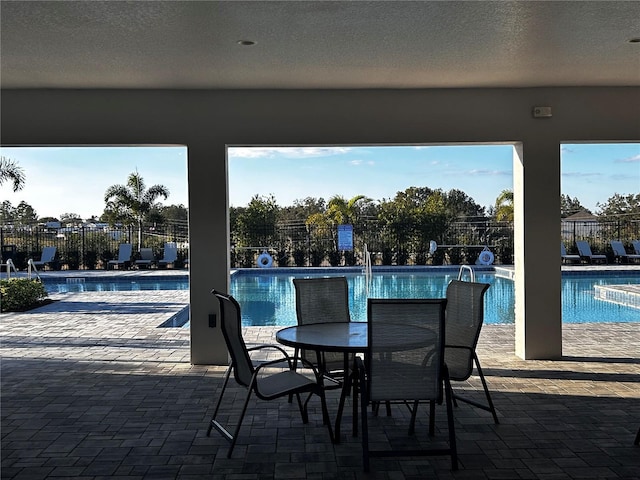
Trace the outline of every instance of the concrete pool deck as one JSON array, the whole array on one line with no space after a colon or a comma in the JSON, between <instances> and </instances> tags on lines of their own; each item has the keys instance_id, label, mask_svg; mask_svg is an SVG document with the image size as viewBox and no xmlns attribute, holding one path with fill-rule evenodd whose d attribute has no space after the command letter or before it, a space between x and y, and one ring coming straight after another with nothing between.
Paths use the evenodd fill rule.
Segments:
<instances>
[{"instance_id":1,"label":"concrete pool deck","mask_svg":"<svg viewBox=\"0 0 640 480\"><path fill-rule=\"evenodd\" d=\"M551 361L524 361L514 356L514 326L486 325L482 331L478 351L501 423L494 425L489 414L464 404L454 410L460 469L451 473L448 457L373 459L371 475L362 474L360 439L350 436L350 408L346 409L341 445L330 444L317 401L311 400L309 425L302 425L296 407L285 400L270 402L252 401L232 460L226 458L226 442L218 435L205 436L225 367L190 365L189 329L156 327L188 303L188 291L98 292L64 294L60 301L30 312L0 314L1 353L2 479L76 478L260 480L275 479L497 479L640 479L640 448L632 443L640 422L640 324L575 324L563 326L564 358ZM273 342L275 327L250 327L243 329L247 344ZM371 423L398 424L398 432L405 432L406 411L396 407L391 418L381 417ZM453 387L467 391L467 395L480 398L481 388L477 376ZM222 406L234 422L244 390L233 388L231 396L237 401ZM446 421L440 407L436 424L436 439L446 438ZM421 412L417 440L425 445L431 442L424 432L427 414ZM330 413L337 410L338 393L329 391ZM376 438L386 444L387 435Z\"/></svg>"}]
</instances>

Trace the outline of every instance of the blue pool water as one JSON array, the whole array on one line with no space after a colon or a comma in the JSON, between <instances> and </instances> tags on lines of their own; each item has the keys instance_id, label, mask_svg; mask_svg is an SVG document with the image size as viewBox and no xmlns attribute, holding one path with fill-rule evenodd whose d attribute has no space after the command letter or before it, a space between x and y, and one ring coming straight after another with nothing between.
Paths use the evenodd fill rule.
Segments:
<instances>
[{"instance_id":1,"label":"blue pool water","mask_svg":"<svg viewBox=\"0 0 640 480\"><path fill-rule=\"evenodd\" d=\"M189 284L188 276L184 276L168 278L156 277L129 277L126 279L113 277L108 279L102 278L45 278L43 282L48 293L90 292L113 291L168 290L189 290Z\"/></svg>"},{"instance_id":2,"label":"blue pool water","mask_svg":"<svg viewBox=\"0 0 640 480\"><path fill-rule=\"evenodd\" d=\"M306 271L279 273L275 271L243 270L231 276L231 293L239 302L242 308L243 326L283 326L296 324L295 309L295 294L292 281L294 277L324 276ZM640 284L640 275L636 272L614 274L608 273L570 275L564 274L562 281L562 314L564 323L607 322L640 322L640 310L596 299L594 293L594 285ZM447 285L450 280L457 278L458 272L451 270L432 273L423 270L412 272L389 272L375 273L369 290L369 297L386 298L431 298L444 297ZM108 281L97 279L44 281L49 293L97 291L164 290L185 290L189 288L188 276L174 278L130 278L126 280ZM515 301L513 281L487 272L476 272L476 281L492 284L485 296L485 322L491 324L506 324L514 322L514 307ZM364 276L359 272L342 271L323 274L347 276L349 286L351 315L354 321L366 321L366 292Z\"/></svg>"},{"instance_id":3,"label":"blue pool water","mask_svg":"<svg viewBox=\"0 0 640 480\"><path fill-rule=\"evenodd\" d=\"M323 276L310 274L268 274L260 273L254 274L243 272L232 277L231 293L240 303L242 310L243 326L264 325L284 326L296 324L295 309L295 295L292 279L296 276L300 277ZM563 323L606 322L640 322L640 310L599 300L594 297L594 285L602 285L640 283L640 275L636 271L635 275L563 275L562 283ZM374 273L368 297L377 298L444 298L447 284L458 276L458 271L431 273L422 271L414 273L394 272ZM489 324L513 324L515 299L513 281L490 273L476 273L476 281L492 284L485 296L485 322ZM351 316L353 321L366 321L366 298L365 277L360 273L337 273L346 276L349 286Z\"/></svg>"}]
</instances>

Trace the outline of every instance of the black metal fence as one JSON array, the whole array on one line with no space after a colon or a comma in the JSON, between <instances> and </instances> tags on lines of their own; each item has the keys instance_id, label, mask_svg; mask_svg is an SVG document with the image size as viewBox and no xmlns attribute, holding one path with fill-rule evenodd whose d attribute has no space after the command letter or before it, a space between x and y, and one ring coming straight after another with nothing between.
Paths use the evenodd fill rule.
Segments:
<instances>
[{"instance_id":1,"label":"black metal fence","mask_svg":"<svg viewBox=\"0 0 640 480\"><path fill-rule=\"evenodd\" d=\"M273 258L275 266L320 266L363 265L365 244L375 265L416 265L473 264L486 245L494 254L496 264L513 264L513 225L507 222L479 221L461 221L443 225L419 226L408 224L383 226L373 219L354 224L354 251L339 251L337 243L337 231L333 228L307 225L303 222L292 222L259 228L244 235L231 231L231 267L255 267L257 258L265 249ZM0 228L0 241L3 259L11 258L18 269L26 269L28 258L39 259L44 246L57 246L57 268L73 270L80 269L104 269L110 259L117 259L119 243L132 243L134 253L141 247L152 247L156 258L161 258L165 241L178 244L178 266L188 257L188 233L186 225L174 225L163 227L145 226L142 231L142 245L138 245L138 232L136 227L117 228L88 226L53 229L38 225L5 225ZM621 218L613 220L561 222L561 238L569 253L576 253L575 240L588 240L594 253L607 255L611 263L614 259L609 240L622 240L629 252L633 252L630 241L640 239L640 219ZM435 252L430 252L430 241L435 241L438 246Z\"/></svg>"},{"instance_id":2,"label":"black metal fence","mask_svg":"<svg viewBox=\"0 0 640 480\"><path fill-rule=\"evenodd\" d=\"M265 250L273 257L276 266L323 266L360 265L364 263L363 252L367 249L371 254L373 264L381 265L429 265L474 263L485 246L491 248L497 263L513 264L513 228L509 222L475 221L454 222L448 225L420 226L409 223L391 226L383 226L373 219L353 225L353 251L339 251L337 230L333 227L306 225L302 222L265 226L243 237L236 232L232 232L232 250L231 259L232 267L251 267L256 265L257 257ZM430 252L430 241L435 241L438 246L435 252Z\"/></svg>"},{"instance_id":3,"label":"black metal fence","mask_svg":"<svg viewBox=\"0 0 640 480\"><path fill-rule=\"evenodd\" d=\"M627 252L632 253L633 249L631 242L635 240L640 240L640 219L636 218L620 218L612 220L586 221L563 221L561 225L562 239L569 254L577 254L576 240L586 240L590 245L591 249L594 254L602 254L607 255L610 264L615 258L610 245L610 240L619 240L623 242Z\"/></svg>"},{"instance_id":4,"label":"black metal fence","mask_svg":"<svg viewBox=\"0 0 640 480\"><path fill-rule=\"evenodd\" d=\"M155 258L162 258L165 242L176 242L178 249L178 265L188 256L188 235L185 227L179 226L159 227L149 226L143 227L141 234L142 241L140 246L138 240L138 231L136 227L125 227L119 228L87 226L60 228L50 228L40 225L7 225L0 227L0 242L2 246L2 256L4 260L11 258L17 269L25 269L29 258L39 259L45 246L56 246L56 268L72 270L85 269L105 269L110 259L117 259L120 243L132 243L134 253L141 247L149 247L153 249Z\"/></svg>"}]
</instances>

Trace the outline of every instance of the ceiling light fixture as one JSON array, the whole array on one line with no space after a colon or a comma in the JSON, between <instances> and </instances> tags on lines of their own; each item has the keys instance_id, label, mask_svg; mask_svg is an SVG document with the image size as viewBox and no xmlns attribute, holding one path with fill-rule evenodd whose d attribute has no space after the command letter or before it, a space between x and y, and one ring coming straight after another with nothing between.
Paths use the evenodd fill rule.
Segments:
<instances>
[{"instance_id":1,"label":"ceiling light fixture","mask_svg":"<svg viewBox=\"0 0 640 480\"><path fill-rule=\"evenodd\" d=\"M238 42L237 40L237 44L243 46L252 46L256 45L257 42L256 41L248 40L239 40Z\"/></svg>"}]
</instances>

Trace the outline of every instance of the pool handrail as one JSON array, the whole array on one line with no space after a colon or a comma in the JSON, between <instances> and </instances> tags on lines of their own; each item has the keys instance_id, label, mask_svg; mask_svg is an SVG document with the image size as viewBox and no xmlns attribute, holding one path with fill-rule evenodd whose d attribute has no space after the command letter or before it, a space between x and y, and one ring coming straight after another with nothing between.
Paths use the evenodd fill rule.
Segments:
<instances>
[{"instance_id":1,"label":"pool handrail","mask_svg":"<svg viewBox=\"0 0 640 480\"><path fill-rule=\"evenodd\" d=\"M457 280L462 280L463 272L464 270L468 270L470 279L471 282L475 282L475 273L473 269L470 265L461 265L459 271Z\"/></svg>"},{"instance_id":2,"label":"pool handrail","mask_svg":"<svg viewBox=\"0 0 640 480\"><path fill-rule=\"evenodd\" d=\"M41 278L38 271L37 267L34 262L32 258L28 259L27 277L30 279L32 278L32 274L34 274L37 279L41 281Z\"/></svg>"},{"instance_id":3,"label":"pool handrail","mask_svg":"<svg viewBox=\"0 0 640 480\"><path fill-rule=\"evenodd\" d=\"M364 244L364 261L365 289L366 296L368 297L369 293L369 290L372 278L372 270L371 255L367 248L367 244Z\"/></svg>"},{"instance_id":4,"label":"pool handrail","mask_svg":"<svg viewBox=\"0 0 640 480\"><path fill-rule=\"evenodd\" d=\"M1 264L0 267L6 267L7 280L11 278L11 269L17 276L17 270L11 258L10 258L6 260L6 262Z\"/></svg>"}]
</instances>

